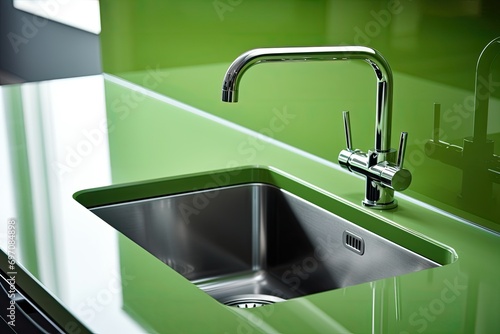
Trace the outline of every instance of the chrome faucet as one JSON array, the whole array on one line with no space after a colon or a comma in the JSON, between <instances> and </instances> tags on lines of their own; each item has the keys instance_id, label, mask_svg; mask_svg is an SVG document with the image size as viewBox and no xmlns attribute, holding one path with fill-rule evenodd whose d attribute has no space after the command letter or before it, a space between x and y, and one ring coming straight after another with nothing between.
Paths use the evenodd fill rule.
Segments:
<instances>
[{"instance_id":1,"label":"chrome faucet","mask_svg":"<svg viewBox=\"0 0 500 334\"><path fill-rule=\"evenodd\" d=\"M392 106L392 72L389 65L382 55L373 49L361 46L331 46L327 47L295 47L254 49L244 53L234 60L228 69L223 80L222 93L222 102L238 102L238 88L242 75L253 65L268 62L295 61L317 61L362 60L368 63L374 71L377 79L377 91L375 133L375 148L367 153L352 148L349 113L343 113L347 147L339 153L339 164L350 171L366 177L365 198L362 203L368 207L380 209L390 209L397 206L397 202L394 198L394 190L401 191L407 188L411 182L411 173L403 167L403 163L408 133L402 132L397 159L394 163L396 151L390 148L391 136Z\"/></svg>"},{"instance_id":2,"label":"chrome faucet","mask_svg":"<svg viewBox=\"0 0 500 334\"><path fill-rule=\"evenodd\" d=\"M494 141L487 138L487 129L489 102L490 94L494 89L491 76L491 67L495 60L500 54L500 37L497 37L485 46L478 59L476 69L474 107L474 114L473 135L463 139L463 147L445 142L440 139L440 104L434 104L434 129L432 138L425 145L426 154L430 157L462 170L462 187L460 197L462 206L470 211L483 215L493 208L493 183L500 183L500 156L494 154Z\"/></svg>"}]
</instances>

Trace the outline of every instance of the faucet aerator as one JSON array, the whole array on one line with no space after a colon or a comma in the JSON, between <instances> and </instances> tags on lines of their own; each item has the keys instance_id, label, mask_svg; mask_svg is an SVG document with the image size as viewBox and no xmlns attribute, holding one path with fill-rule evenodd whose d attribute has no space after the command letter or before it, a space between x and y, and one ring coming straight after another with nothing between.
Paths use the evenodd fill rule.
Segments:
<instances>
[{"instance_id":1,"label":"faucet aerator","mask_svg":"<svg viewBox=\"0 0 500 334\"><path fill-rule=\"evenodd\" d=\"M238 102L237 91L223 89L222 92L222 100L223 102L232 103Z\"/></svg>"}]
</instances>

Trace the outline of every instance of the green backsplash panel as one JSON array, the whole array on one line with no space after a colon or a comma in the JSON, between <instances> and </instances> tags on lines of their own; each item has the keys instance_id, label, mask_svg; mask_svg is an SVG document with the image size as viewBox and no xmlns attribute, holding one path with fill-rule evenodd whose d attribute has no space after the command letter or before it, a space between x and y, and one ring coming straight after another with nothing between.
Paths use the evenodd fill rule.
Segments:
<instances>
[{"instance_id":1,"label":"green backsplash panel","mask_svg":"<svg viewBox=\"0 0 500 334\"><path fill-rule=\"evenodd\" d=\"M500 36L500 4L496 1L418 1L414 0L368 1L336 0L273 0L213 1L101 0L102 29L101 39L104 71L257 131L334 162L344 145L341 111L350 109L354 146L365 151L373 147L376 82L371 68L362 62L342 62L268 64L256 66L247 72L241 81L240 103L224 104L220 100L222 78L230 62L244 51L258 47L326 45L365 45L377 49L386 57L394 72L394 104L392 146L396 147L400 131L409 131L406 167L412 171L414 179L406 194L492 229L500 230L500 185L492 181L493 197L490 204L484 208L466 206L460 198L462 177L462 170L430 158L425 154L424 145L433 134L433 103L441 103L442 115L440 129L443 140L462 147L464 138L472 135L474 86L476 63L483 48L494 38ZM494 153L500 156L500 62L498 58L492 65L492 83L488 130L488 136L496 142ZM252 147L240 146L239 153L252 159ZM123 106L134 102L120 101Z\"/></svg>"},{"instance_id":2,"label":"green backsplash panel","mask_svg":"<svg viewBox=\"0 0 500 334\"><path fill-rule=\"evenodd\" d=\"M246 50L258 47L334 45L364 45L376 48L387 57L394 70L472 90L476 59L483 47L491 40L500 35L500 4L494 0L443 0L439 1L397 0L217 0L162 1L153 0L102 0L101 5L102 29L101 37L104 70L109 73L119 73L142 70L152 67L173 67L215 63L232 61L235 57Z\"/></svg>"},{"instance_id":3,"label":"green backsplash panel","mask_svg":"<svg viewBox=\"0 0 500 334\"><path fill-rule=\"evenodd\" d=\"M172 67L228 61L243 50L256 47L295 44L317 45L325 43L324 38L325 22L316 18L325 12L325 3L316 1L208 1L204 0L172 1L143 0L139 1L113 1L105 0L101 2L103 59L106 72L120 72L144 69L148 66Z\"/></svg>"}]
</instances>

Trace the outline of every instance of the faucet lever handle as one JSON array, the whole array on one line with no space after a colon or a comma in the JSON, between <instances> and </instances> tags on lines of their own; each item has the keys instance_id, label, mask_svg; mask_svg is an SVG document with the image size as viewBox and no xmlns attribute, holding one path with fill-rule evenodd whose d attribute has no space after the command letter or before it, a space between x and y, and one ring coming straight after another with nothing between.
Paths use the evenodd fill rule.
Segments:
<instances>
[{"instance_id":1,"label":"faucet lever handle","mask_svg":"<svg viewBox=\"0 0 500 334\"><path fill-rule=\"evenodd\" d=\"M351 130L350 123L349 111L343 111L343 119L345 136L346 140L346 144L348 151L353 151L352 146Z\"/></svg>"},{"instance_id":2,"label":"faucet lever handle","mask_svg":"<svg viewBox=\"0 0 500 334\"><path fill-rule=\"evenodd\" d=\"M402 169L403 167L405 154L407 142L408 133L406 132L401 132L399 147L397 155L397 160L396 164L398 168Z\"/></svg>"}]
</instances>

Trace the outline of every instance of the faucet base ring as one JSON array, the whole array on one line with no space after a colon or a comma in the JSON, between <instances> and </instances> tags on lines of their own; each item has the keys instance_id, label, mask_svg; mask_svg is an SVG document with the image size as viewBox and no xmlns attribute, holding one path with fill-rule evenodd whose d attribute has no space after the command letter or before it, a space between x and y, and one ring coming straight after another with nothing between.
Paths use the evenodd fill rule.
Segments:
<instances>
[{"instance_id":1,"label":"faucet base ring","mask_svg":"<svg viewBox=\"0 0 500 334\"><path fill-rule=\"evenodd\" d=\"M395 198L392 202L386 203L380 203L368 200L367 201L366 199L362 201L362 205L364 206L372 209L387 210L395 208L398 206L398 203L396 199Z\"/></svg>"}]
</instances>

